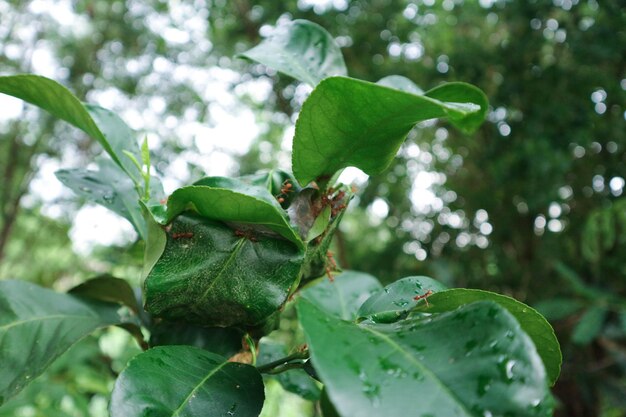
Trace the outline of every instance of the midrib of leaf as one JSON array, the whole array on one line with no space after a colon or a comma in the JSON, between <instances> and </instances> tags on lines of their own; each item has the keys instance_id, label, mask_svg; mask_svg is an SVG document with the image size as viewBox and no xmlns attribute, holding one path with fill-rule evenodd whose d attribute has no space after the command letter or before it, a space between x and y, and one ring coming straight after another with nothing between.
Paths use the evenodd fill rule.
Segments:
<instances>
[{"instance_id":1,"label":"midrib of leaf","mask_svg":"<svg viewBox=\"0 0 626 417\"><path fill-rule=\"evenodd\" d=\"M192 396L196 393L198 389L216 373L229 362L225 361L218 366L206 375L190 392L173 413L170 417L175 417L181 415L179 414L183 408L188 402Z\"/></svg>"},{"instance_id":2,"label":"midrib of leaf","mask_svg":"<svg viewBox=\"0 0 626 417\"><path fill-rule=\"evenodd\" d=\"M358 327L371 333L375 336L381 339L389 345L396 351L403 355L408 361L413 364L423 372L431 377L432 380L444 391L465 411L467 416L470 417L473 415L460 398L453 393L437 376L436 374L419 361L408 351L388 336L366 326L358 326Z\"/></svg>"},{"instance_id":3,"label":"midrib of leaf","mask_svg":"<svg viewBox=\"0 0 626 417\"><path fill-rule=\"evenodd\" d=\"M21 325L31 322L38 321L50 320L66 318L79 318L83 319L87 318L89 319L98 318L93 316L87 315L50 315L52 316L35 317L6 324L7 325L0 326L0 331L8 330L10 328Z\"/></svg>"},{"instance_id":4,"label":"midrib of leaf","mask_svg":"<svg viewBox=\"0 0 626 417\"><path fill-rule=\"evenodd\" d=\"M391 119L406 113L404 110L400 110L391 114L383 119L380 123L367 129L361 134L357 140L347 144L347 150L343 153L348 154L352 154L360 146L365 142L364 138L370 137L369 133L374 130L380 127L380 125L385 123ZM445 102L426 96L418 96L398 90L383 86L379 86L388 89L396 93L400 93L406 95L411 96L411 99L428 103L441 108L446 115L440 117L447 117L449 116L445 106ZM320 148L316 137L313 133L313 144L317 149L318 154L327 160L334 160L331 158L327 158L320 152ZM411 123L411 127L426 119L422 119ZM308 99L303 105L301 112L304 110L308 103ZM330 166L327 162L324 167L324 171ZM296 122L296 136L298 129L298 125ZM292 160L295 156L295 151L292 155ZM314 131L315 129L308 128L310 131ZM348 77L340 77L343 78L352 79ZM292 163L295 172L295 165ZM325 80L324 80L319 84L321 85ZM310 126L310 122L306 125Z\"/></svg>"},{"instance_id":5,"label":"midrib of leaf","mask_svg":"<svg viewBox=\"0 0 626 417\"><path fill-rule=\"evenodd\" d=\"M227 268L233 261L236 257L247 240L247 238L243 237L240 238L228 259L225 262L221 268L218 274L212 281L207 288L200 298L200 301L204 301L208 295L210 291L219 280L220 280Z\"/></svg>"}]
</instances>

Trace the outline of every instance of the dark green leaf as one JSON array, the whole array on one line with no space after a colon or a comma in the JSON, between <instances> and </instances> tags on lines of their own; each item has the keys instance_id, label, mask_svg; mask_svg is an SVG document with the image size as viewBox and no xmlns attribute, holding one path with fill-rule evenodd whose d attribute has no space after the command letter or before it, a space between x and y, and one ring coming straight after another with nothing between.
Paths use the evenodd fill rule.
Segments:
<instances>
[{"instance_id":1,"label":"dark green leaf","mask_svg":"<svg viewBox=\"0 0 626 417\"><path fill-rule=\"evenodd\" d=\"M423 90L414 83L409 79L405 77L396 75L392 75L383 78L378 81L377 84L391 88L399 90L418 95L424 94Z\"/></svg>"},{"instance_id":2,"label":"dark green leaf","mask_svg":"<svg viewBox=\"0 0 626 417\"><path fill-rule=\"evenodd\" d=\"M464 305L478 301L492 301L507 309L518 321L522 329L533 341L546 369L549 382L552 386L556 381L560 373L562 357L558 341L551 326L544 317L532 308L510 297L486 291L471 289L452 289L434 294L428 299L429 306L420 306L419 311L434 313L452 311Z\"/></svg>"},{"instance_id":3,"label":"dark green leaf","mask_svg":"<svg viewBox=\"0 0 626 417\"><path fill-rule=\"evenodd\" d=\"M67 88L52 80L39 75L21 75L0 77L0 92L16 97L41 108L82 130L100 143L105 150L118 165L137 183L141 180L140 173L129 158L123 154L125 150L141 160L140 151L133 131L116 115L110 111L95 105L83 105Z\"/></svg>"},{"instance_id":4,"label":"dark green leaf","mask_svg":"<svg viewBox=\"0 0 626 417\"><path fill-rule=\"evenodd\" d=\"M136 313L140 310L134 290L125 280L107 275L103 275L86 281L72 289L67 293L85 298L120 304L126 306Z\"/></svg>"},{"instance_id":5,"label":"dark green leaf","mask_svg":"<svg viewBox=\"0 0 626 417\"><path fill-rule=\"evenodd\" d=\"M239 223L254 227L255 231L259 233L275 232L294 243L300 248L305 247L298 234L290 225L287 215L275 198L266 188L247 184L239 180L222 177L207 177L197 182L192 186L184 187L177 190L169 197L167 204L167 222L171 221L174 217L186 210L193 210L205 218L219 221Z\"/></svg>"},{"instance_id":6,"label":"dark green leaf","mask_svg":"<svg viewBox=\"0 0 626 417\"><path fill-rule=\"evenodd\" d=\"M171 322L163 320L151 327L150 346L173 345L188 345L197 347L220 355L229 358L238 352L242 349L242 339L244 334L239 330L233 328L213 327L204 327L182 322Z\"/></svg>"},{"instance_id":7,"label":"dark green leaf","mask_svg":"<svg viewBox=\"0 0 626 417\"><path fill-rule=\"evenodd\" d=\"M332 37L324 28L312 22L304 20L297 20L278 26L269 37L255 47L240 55L288 75L298 80L314 86L327 77L335 75L347 75L347 70L340 49Z\"/></svg>"},{"instance_id":8,"label":"dark green leaf","mask_svg":"<svg viewBox=\"0 0 626 417\"><path fill-rule=\"evenodd\" d=\"M101 327L128 322L130 317L121 311L119 305L81 299L72 295L58 293L26 282L14 281L0 281L0 364L0 404L10 397L16 394L27 384L42 373L55 359L79 340L96 329Z\"/></svg>"},{"instance_id":9,"label":"dark green leaf","mask_svg":"<svg viewBox=\"0 0 626 417\"><path fill-rule=\"evenodd\" d=\"M584 313L574 330L572 336L572 340L575 344L584 345L591 343L601 332L608 313L607 307L601 306L592 306Z\"/></svg>"},{"instance_id":10,"label":"dark green leaf","mask_svg":"<svg viewBox=\"0 0 626 417\"><path fill-rule=\"evenodd\" d=\"M285 390L296 394L310 401L317 401L320 397L320 389L313 379L302 369L293 369L268 377L277 379ZM259 353L257 359L257 367L279 360L287 356L288 353L285 345L267 338L262 338L259 344Z\"/></svg>"},{"instance_id":11,"label":"dark green leaf","mask_svg":"<svg viewBox=\"0 0 626 417\"><path fill-rule=\"evenodd\" d=\"M264 399L263 383L261 376L253 366L228 361L222 356L192 346L164 346L154 348L135 357L120 375L113 390L110 406L111 417L136 417L159 416L196 417L218 417L228 416L257 417L261 411Z\"/></svg>"},{"instance_id":12,"label":"dark green leaf","mask_svg":"<svg viewBox=\"0 0 626 417\"><path fill-rule=\"evenodd\" d=\"M304 103L297 122L294 139L292 164L295 177L302 185L317 179L330 178L336 171L349 166L356 166L371 175L379 174L388 167L409 131L420 121L434 118L447 117L456 126L465 131L473 131L484 118L487 108L486 98L480 90L468 84L456 83L436 88L423 95L418 95L359 80L342 77L331 77L321 82ZM448 97L452 100L443 101L438 98Z\"/></svg>"},{"instance_id":13,"label":"dark green leaf","mask_svg":"<svg viewBox=\"0 0 626 417\"><path fill-rule=\"evenodd\" d=\"M382 289L382 286L376 278L368 274L355 271L345 271L335 277L333 282L326 277L322 277L317 282L310 285L302 291L302 297L308 300L327 313L345 320L354 320L357 316L357 311L361 305L366 300L373 294Z\"/></svg>"},{"instance_id":14,"label":"dark green leaf","mask_svg":"<svg viewBox=\"0 0 626 417\"><path fill-rule=\"evenodd\" d=\"M340 415L366 417L403 417L414 415L438 417L501 415L524 416L550 416L553 402L548 389L544 367L531 340L521 329L518 322L507 310L492 302L480 302L463 306L452 312L437 314L426 318L416 317L390 324L360 323L347 322L326 314L303 298L298 304L299 319L303 327L313 363L327 390L330 399Z\"/></svg>"},{"instance_id":15,"label":"dark green leaf","mask_svg":"<svg viewBox=\"0 0 626 417\"><path fill-rule=\"evenodd\" d=\"M174 220L168 233L164 252L154 266L145 281L146 309L154 315L173 320L189 320L212 326L258 325L284 303L292 288L298 283L304 255L291 242L261 235L251 236L238 236L233 229L221 223L183 213Z\"/></svg>"},{"instance_id":16,"label":"dark green leaf","mask_svg":"<svg viewBox=\"0 0 626 417\"><path fill-rule=\"evenodd\" d=\"M109 209L130 221L142 239L146 238L146 227L139 203L139 196L133 182L108 160L99 160L99 171L88 170L80 168L76 169L62 169L55 173L58 179L78 195Z\"/></svg>"},{"instance_id":17,"label":"dark green leaf","mask_svg":"<svg viewBox=\"0 0 626 417\"><path fill-rule=\"evenodd\" d=\"M376 322L387 323L396 321L413 309L420 303L424 304L426 299L429 295L429 291L432 293L448 289L445 285L431 278L423 276L415 276L403 278L379 290L363 303L358 310L358 317L363 318L370 318Z\"/></svg>"}]
</instances>

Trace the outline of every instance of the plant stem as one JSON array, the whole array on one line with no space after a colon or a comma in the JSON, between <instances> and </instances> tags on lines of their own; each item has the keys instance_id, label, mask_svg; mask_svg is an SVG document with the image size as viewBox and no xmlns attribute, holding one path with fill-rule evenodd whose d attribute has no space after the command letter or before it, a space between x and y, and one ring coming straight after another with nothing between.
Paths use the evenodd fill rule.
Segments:
<instances>
[{"instance_id":1,"label":"plant stem","mask_svg":"<svg viewBox=\"0 0 626 417\"><path fill-rule=\"evenodd\" d=\"M309 358L308 350L296 352L288 356L278 360L257 367L257 370L261 373L266 373L270 374L277 373L290 369L297 367L301 367L303 364L302 360ZM297 361L299 362L290 363L293 361Z\"/></svg>"}]
</instances>

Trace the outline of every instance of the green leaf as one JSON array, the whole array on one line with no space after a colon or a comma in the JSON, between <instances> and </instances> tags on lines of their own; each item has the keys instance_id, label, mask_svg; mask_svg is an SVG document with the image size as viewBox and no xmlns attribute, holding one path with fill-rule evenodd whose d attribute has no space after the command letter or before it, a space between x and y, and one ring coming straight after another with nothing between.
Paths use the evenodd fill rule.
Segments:
<instances>
[{"instance_id":1,"label":"green leaf","mask_svg":"<svg viewBox=\"0 0 626 417\"><path fill-rule=\"evenodd\" d=\"M377 84L391 88L418 95L424 94L424 91L409 79L405 77L397 75L393 75L382 78L377 83Z\"/></svg>"},{"instance_id":2,"label":"green leaf","mask_svg":"<svg viewBox=\"0 0 626 417\"><path fill-rule=\"evenodd\" d=\"M304 244L296 231L291 227L287 215L275 198L266 188L250 185L236 179L221 177L207 177L197 182L193 185L178 189L168 198L167 215L167 223L183 211L192 210L206 218L220 221L238 223L253 227L259 233L274 232L295 244L300 248L304 248Z\"/></svg>"},{"instance_id":3,"label":"green leaf","mask_svg":"<svg viewBox=\"0 0 626 417\"><path fill-rule=\"evenodd\" d=\"M125 150L140 159L140 153L134 133L119 117L112 112L98 106L83 104L66 88L53 80L41 76L22 74L23 75L6 76L0 77L0 92L23 100L39 107L82 130L98 142L111 157L128 175L137 184L141 179L140 174L130 159L123 154Z\"/></svg>"},{"instance_id":4,"label":"green leaf","mask_svg":"<svg viewBox=\"0 0 626 417\"><path fill-rule=\"evenodd\" d=\"M449 107L458 107L458 112L448 111L448 119L451 124L466 134L470 134L477 130L484 121L487 115L488 109L488 101L486 96L481 90L474 86L466 83L458 82L451 82L442 84L426 92L425 96L444 102ZM470 103L479 107L479 109L473 112L469 112L467 107Z\"/></svg>"},{"instance_id":5,"label":"green leaf","mask_svg":"<svg viewBox=\"0 0 626 417\"><path fill-rule=\"evenodd\" d=\"M431 278L424 276L415 276L400 279L375 293L361 305L358 311L358 317L363 318L370 318L376 322L387 323L396 321L413 309L420 303L425 304L425 298L429 296L429 291L432 293L448 289L445 285Z\"/></svg>"},{"instance_id":6,"label":"green leaf","mask_svg":"<svg viewBox=\"0 0 626 417\"><path fill-rule=\"evenodd\" d=\"M368 274L355 271L345 271L336 276L332 282L325 276L321 278L317 282L310 285L301 292L302 297L306 299L327 313L345 320L354 320L357 316L357 311L363 302L368 299L371 295L382 289L382 286L376 278Z\"/></svg>"},{"instance_id":7,"label":"green leaf","mask_svg":"<svg viewBox=\"0 0 626 417\"><path fill-rule=\"evenodd\" d=\"M145 280L149 273L151 271L162 255L166 245L166 234L161 224L158 223L154 218L150 209L142 202L139 203L142 211L142 215L146 223L146 234L144 256L142 272L142 280Z\"/></svg>"},{"instance_id":8,"label":"green leaf","mask_svg":"<svg viewBox=\"0 0 626 417\"><path fill-rule=\"evenodd\" d=\"M313 379L302 369L291 369L284 372L271 376L267 376L267 378L274 378L279 381L282 386L285 390L296 394L310 401L317 401L320 397L320 389ZM286 346L282 343L266 338L262 338L259 343L259 354L257 358L257 367L282 359L288 355Z\"/></svg>"},{"instance_id":9,"label":"green leaf","mask_svg":"<svg viewBox=\"0 0 626 417\"><path fill-rule=\"evenodd\" d=\"M99 170L95 171L80 168L74 169L63 169L55 172L56 177L65 185L81 197L105 207L128 220L134 227L142 239L146 238L146 227L139 203L139 197L134 183L125 176L111 161L105 160L98 161Z\"/></svg>"},{"instance_id":10,"label":"green leaf","mask_svg":"<svg viewBox=\"0 0 626 417\"><path fill-rule=\"evenodd\" d=\"M304 20L295 20L278 26L268 38L255 47L245 52L241 56L260 63L310 85L314 86L327 77L335 75L347 75L347 71L340 48L329 33L322 27L312 22Z\"/></svg>"},{"instance_id":11,"label":"green leaf","mask_svg":"<svg viewBox=\"0 0 626 417\"><path fill-rule=\"evenodd\" d=\"M197 322L212 326L258 325L284 303L293 286L298 284L304 254L288 241L265 236L237 236L234 230L221 223L183 213L174 220L166 237L165 249L147 277L145 283L145 307L151 314L173 320L183 320Z\"/></svg>"},{"instance_id":12,"label":"green leaf","mask_svg":"<svg viewBox=\"0 0 626 417\"><path fill-rule=\"evenodd\" d=\"M416 317L390 324L364 322L360 324L344 321L324 313L304 298L298 304L298 316L304 330L313 363L333 404L341 416L378 417L404 417L408 415L430 416L434 417L502 415L527 416L549 416L553 405L546 381L545 370L532 342L521 329L516 319L503 308L492 302L480 302L463 306L454 311L426 317Z\"/></svg>"},{"instance_id":13,"label":"green leaf","mask_svg":"<svg viewBox=\"0 0 626 417\"><path fill-rule=\"evenodd\" d=\"M510 314L517 319L522 329L533 341L546 369L550 386L555 383L560 373L562 357L558 341L553 329L547 320L534 309L510 297L486 291L471 289L451 289L434 294L428 298L429 305L420 307L419 311L434 313L451 311L467 304L479 301L492 301L507 309Z\"/></svg>"},{"instance_id":14,"label":"green leaf","mask_svg":"<svg viewBox=\"0 0 626 417\"><path fill-rule=\"evenodd\" d=\"M154 325L150 329L151 333L150 342L150 346L173 345L189 345L204 349L228 358L239 352L242 348L242 339L244 334L239 330L233 328L211 327L198 326L182 322L170 322L162 320Z\"/></svg>"},{"instance_id":15,"label":"green leaf","mask_svg":"<svg viewBox=\"0 0 626 417\"><path fill-rule=\"evenodd\" d=\"M80 339L101 327L128 322L130 317L124 314L118 305L82 299L72 295L58 293L22 281L0 281L0 364L0 405L7 399L15 395L27 384L42 373L53 361Z\"/></svg>"},{"instance_id":16,"label":"green leaf","mask_svg":"<svg viewBox=\"0 0 626 417\"><path fill-rule=\"evenodd\" d=\"M487 101L483 93L475 87L461 83L451 83L436 88L423 95L413 94L364 81L342 77L331 77L321 82L304 103L297 121L294 139L292 164L295 177L303 185L315 180L329 178L337 171L349 166L357 167L370 175L380 174L388 167L409 132L418 122L434 118L447 117L452 124L466 132L475 130L484 118L487 110Z\"/></svg>"},{"instance_id":17,"label":"green leaf","mask_svg":"<svg viewBox=\"0 0 626 417\"><path fill-rule=\"evenodd\" d=\"M255 368L249 365L231 362L219 355L192 346L167 346L151 349L135 357L117 379L112 395L110 406L111 417L175 416L180 417L218 417L228 416L257 417L261 411L264 399L263 383L261 376Z\"/></svg>"},{"instance_id":18,"label":"green leaf","mask_svg":"<svg viewBox=\"0 0 626 417\"><path fill-rule=\"evenodd\" d=\"M140 310L134 290L125 280L108 275L103 275L88 280L71 289L68 293L74 295L97 300L124 305L128 307L134 312L138 314Z\"/></svg>"},{"instance_id":19,"label":"green leaf","mask_svg":"<svg viewBox=\"0 0 626 417\"><path fill-rule=\"evenodd\" d=\"M572 342L579 345L586 345L592 342L601 332L609 310L603 306L592 306L585 312L576 326L573 331L572 338Z\"/></svg>"}]
</instances>

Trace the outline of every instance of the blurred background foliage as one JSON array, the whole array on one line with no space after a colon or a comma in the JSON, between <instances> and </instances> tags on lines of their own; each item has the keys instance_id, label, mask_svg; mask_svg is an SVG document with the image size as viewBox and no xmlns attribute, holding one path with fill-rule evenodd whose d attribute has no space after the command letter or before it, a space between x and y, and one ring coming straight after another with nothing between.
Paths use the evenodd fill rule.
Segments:
<instances>
[{"instance_id":1,"label":"blurred background foliage","mask_svg":"<svg viewBox=\"0 0 626 417\"><path fill-rule=\"evenodd\" d=\"M277 22L299 18L314 20L334 35L342 47L351 76L373 81L391 74L405 75L427 90L443 81L468 81L486 91L491 105L488 121L475 136L465 137L442 123L426 122L413 131L387 174L368 179L354 170L345 174L360 188L335 242L335 255L342 266L373 273L386 283L407 275L427 274L450 285L499 291L536 306L555 326L564 354L563 373L554 390L560 401L557 416L626 416L626 200L623 196L626 174L626 8L621 0L441 0L300 0L296 1L200 0L186 2L173 0L0 0L0 74L34 72L62 82L80 97L117 111L132 127L148 137L157 169L168 191L204 175L239 175L274 166L289 169L290 141L297 112L310 89L263 67L233 58L265 36ZM139 285L142 249L128 224L94 206L85 205L57 182L52 173L60 167L88 166L100 148L83 133L4 96L0 102L0 279L24 279L63 291L98 273L112 273ZM122 331L110 330L84 340L17 398L0 408L0 416L105 416L108 394L115 376L138 348ZM265 416L314 415L313 407L270 383Z\"/></svg>"}]
</instances>

